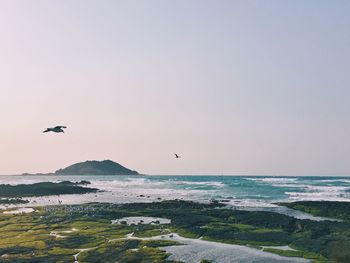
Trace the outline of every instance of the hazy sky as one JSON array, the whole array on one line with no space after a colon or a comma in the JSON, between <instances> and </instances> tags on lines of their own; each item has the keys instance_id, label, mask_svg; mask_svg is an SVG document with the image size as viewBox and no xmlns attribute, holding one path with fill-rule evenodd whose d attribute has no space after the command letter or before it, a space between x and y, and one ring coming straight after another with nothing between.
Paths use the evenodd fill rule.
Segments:
<instances>
[{"instance_id":1,"label":"hazy sky","mask_svg":"<svg viewBox=\"0 0 350 263\"><path fill-rule=\"evenodd\" d=\"M0 0L0 175L27 172L48 172L80 161L110 159L143 173L154 174L249 174L294 175L350 175L350 1L294 1L258 1L183 0L67 1L32 1ZM68 125L66 134L43 134L41 130L54 125ZM178 153L184 157L175 161L172 152Z\"/></svg>"}]
</instances>

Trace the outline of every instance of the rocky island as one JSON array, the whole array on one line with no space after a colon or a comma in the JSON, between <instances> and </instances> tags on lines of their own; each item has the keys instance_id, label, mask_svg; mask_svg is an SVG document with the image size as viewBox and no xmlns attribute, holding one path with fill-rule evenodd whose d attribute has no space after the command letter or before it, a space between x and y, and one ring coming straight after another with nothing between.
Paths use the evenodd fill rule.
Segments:
<instances>
[{"instance_id":1,"label":"rocky island","mask_svg":"<svg viewBox=\"0 0 350 263\"><path fill-rule=\"evenodd\" d=\"M21 175L136 175L140 174L137 171L129 169L115 162L110 160L98 161L92 160L94 161L90 161L80 162L58 170L53 173L45 173L47 174L40 173L34 174L24 173Z\"/></svg>"},{"instance_id":2,"label":"rocky island","mask_svg":"<svg viewBox=\"0 0 350 263\"><path fill-rule=\"evenodd\" d=\"M103 161L87 161L74 164L62 169L57 170L54 174L57 175L136 175L140 174L137 171L131 170L113 161L109 160L105 160Z\"/></svg>"}]
</instances>

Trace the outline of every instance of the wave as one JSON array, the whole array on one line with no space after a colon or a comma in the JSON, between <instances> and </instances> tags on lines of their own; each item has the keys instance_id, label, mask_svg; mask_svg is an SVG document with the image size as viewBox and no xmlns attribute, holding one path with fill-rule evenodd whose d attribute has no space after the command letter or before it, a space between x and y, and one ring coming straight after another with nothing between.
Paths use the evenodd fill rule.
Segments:
<instances>
[{"instance_id":1,"label":"wave","mask_svg":"<svg viewBox=\"0 0 350 263\"><path fill-rule=\"evenodd\" d=\"M270 184L273 186L277 187L292 188L296 188L303 189L306 191L345 191L350 190L350 186L338 186L320 185L316 185L298 184Z\"/></svg>"},{"instance_id":2,"label":"wave","mask_svg":"<svg viewBox=\"0 0 350 263\"><path fill-rule=\"evenodd\" d=\"M286 193L289 197L290 202L291 201L345 201L350 202L350 194L345 192L331 192L324 191L320 192L286 192Z\"/></svg>"},{"instance_id":3,"label":"wave","mask_svg":"<svg viewBox=\"0 0 350 263\"><path fill-rule=\"evenodd\" d=\"M350 189L350 187L344 186L320 186L308 185L304 185L305 189L309 191L329 192L344 192Z\"/></svg>"},{"instance_id":4,"label":"wave","mask_svg":"<svg viewBox=\"0 0 350 263\"><path fill-rule=\"evenodd\" d=\"M272 184L270 185L276 187L291 188L305 188L306 186L307 185L297 184Z\"/></svg>"},{"instance_id":5,"label":"wave","mask_svg":"<svg viewBox=\"0 0 350 263\"><path fill-rule=\"evenodd\" d=\"M298 180L298 178L293 178L277 177L265 177L263 178L246 178L244 179L252 181L267 182L280 183L297 182Z\"/></svg>"},{"instance_id":6,"label":"wave","mask_svg":"<svg viewBox=\"0 0 350 263\"><path fill-rule=\"evenodd\" d=\"M179 185L201 185L210 186L221 187L225 187L225 184L221 182L198 182L182 181L174 181L174 184Z\"/></svg>"},{"instance_id":7,"label":"wave","mask_svg":"<svg viewBox=\"0 0 350 263\"><path fill-rule=\"evenodd\" d=\"M92 180L90 186L93 187L97 188L104 191L115 191L128 189L129 192L130 190L131 189L161 189L166 187L166 183L159 181L154 181L148 180L144 178L129 178L131 179L123 180Z\"/></svg>"},{"instance_id":8,"label":"wave","mask_svg":"<svg viewBox=\"0 0 350 263\"><path fill-rule=\"evenodd\" d=\"M77 181L86 180L91 182L90 187L98 189L102 191L94 194L76 195L63 195L56 197L30 198L31 204L34 200L36 204L57 204L59 199L65 204L83 203L92 201L99 202L125 203L132 202L151 202L163 200L168 200L179 199L203 202L208 202L212 199L225 199L225 204L243 207L272 207L274 202L283 201L323 200L338 201L350 201L350 182L350 177L340 178L319 177L315 179L311 178L291 177L213 177L213 179L209 179L205 177L195 177L159 176L155 177L149 176L33 176L14 176L0 177L0 184L10 184L14 185L23 184L31 184L41 182L59 182L67 180L72 181Z\"/></svg>"},{"instance_id":9,"label":"wave","mask_svg":"<svg viewBox=\"0 0 350 263\"><path fill-rule=\"evenodd\" d=\"M350 180L348 179L325 179L323 180L317 180L317 182L328 183L336 183L340 182L341 183L345 183L350 184Z\"/></svg>"}]
</instances>

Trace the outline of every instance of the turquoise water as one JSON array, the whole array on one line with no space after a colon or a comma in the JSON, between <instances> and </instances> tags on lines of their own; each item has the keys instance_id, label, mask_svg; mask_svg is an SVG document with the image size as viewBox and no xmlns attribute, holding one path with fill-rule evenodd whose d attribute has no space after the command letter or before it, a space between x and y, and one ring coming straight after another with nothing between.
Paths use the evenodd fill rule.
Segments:
<instances>
[{"instance_id":1,"label":"turquoise water","mask_svg":"<svg viewBox=\"0 0 350 263\"><path fill-rule=\"evenodd\" d=\"M103 202L145 202L157 200L172 199L180 199L198 201L206 201L214 199L219 200L237 206L246 206L261 207L272 206L274 202L285 201L319 200L340 201L350 201L350 177L294 177L272 176L0 176L0 184L31 184L36 182L49 181L61 181L65 180L76 181L87 180L91 182L91 186L99 189L102 191L93 196L90 195L77 196L77 195L59 197L66 203L77 203L90 201ZM51 198L53 203L55 198Z\"/></svg>"},{"instance_id":2,"label":"turquoise water","mask_svg":"<svg viewBox=\"0 0 350 263\"><path fill-rule=\"evenodd\" d=\"M171 177L159 176L150 178L151 181L158 181L170 184L176 189L198 190L210 193L212 198L217 198L246 201L263 201L267 202L284 201L319 200L346 201L350 201L350 177L288 177L254 176L186 176Z\"/></svg>"}]
</instances>

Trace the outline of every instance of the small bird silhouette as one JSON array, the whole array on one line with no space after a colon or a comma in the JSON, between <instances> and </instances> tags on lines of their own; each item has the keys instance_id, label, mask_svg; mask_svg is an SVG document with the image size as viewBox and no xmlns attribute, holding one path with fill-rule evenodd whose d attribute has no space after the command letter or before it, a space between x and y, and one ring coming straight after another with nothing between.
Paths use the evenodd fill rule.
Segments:
<instances>
[{"instance_id":1,"label":"small bird silhouette","mask_svg":"<svg viewBox=\"0 0 350 263\"><path fill-rule=\"evenodd\" d=\"M179 158L181 158L178 154L174 153L176 159Z\"/></svg>"},{"instance_id":2,"label":"small bird silhouette","mask_svg":"<svg viewBox=\"0 0 350 263\"><path fill-rule=\"evenodd\" d=\"M65 126L56 126L52 128L48 128L44 131L42 132L44 133L49 132L62 133L60 132L64 133L64 130L62 130L68 127Z\"/></svg>"}]
</instances>

